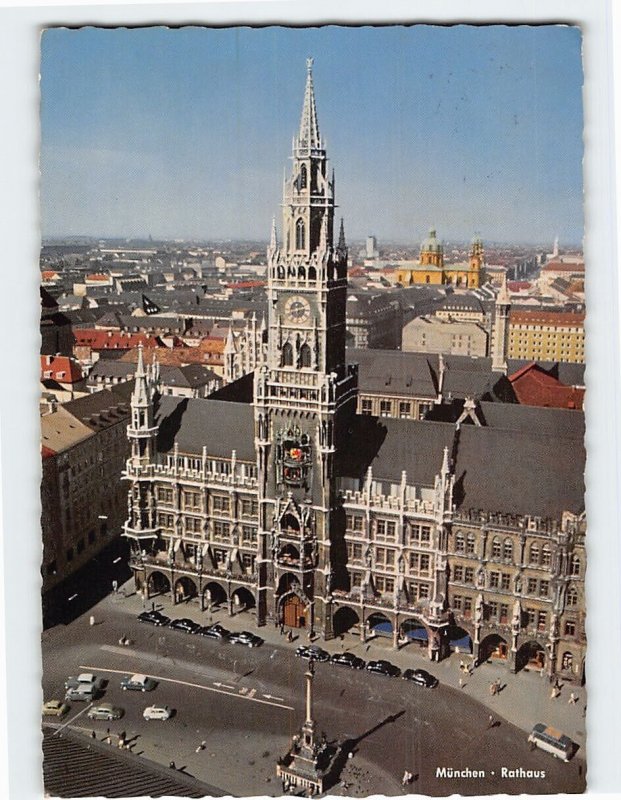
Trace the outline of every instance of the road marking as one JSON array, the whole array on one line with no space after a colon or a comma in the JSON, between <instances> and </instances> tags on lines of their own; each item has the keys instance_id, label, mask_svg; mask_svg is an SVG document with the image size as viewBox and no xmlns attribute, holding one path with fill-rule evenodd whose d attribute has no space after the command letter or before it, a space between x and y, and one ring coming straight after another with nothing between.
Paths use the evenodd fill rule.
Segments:
<instances>
[{"instance_id":1,"label":"road marking","mask_svg":"<svg viewBox=\"0 0 621 800\"><path fill-rule=\"evenodd\" d=\"M57 728L53 735L54 736L73 722L79 717L87 711L93 704L93 702L88 704L80 711L71 718Z\"/></svg>"},{"instance_id":2,"label":"road marking","mask_svg":"<svg viewBox=\"0 0 621 800\"><path fill-rule=\"evenodd\" d=\"M233 686L227 685L220 682L213 682L213 685L219 688L224 688L232 691L236 688Z\"/></svg>"},{"instance_id":3,"label":"road marking","mask_svg":"<svg viewBox=\"0 0 621 800\"><path fill-rule=\"evenodd\" d=\"M263 694L262 696L267 699L270 700L274 700L284 702L284 699L279 697L274 696L270 694Z\"/></svg>"},{"instance_id":4,"label":"road marking","mask_svg":"<svg viewBox=\"0 0 621 800\"><path fill-rule=\"evenodd\" d=\"M155 680L196 688L215 693L219 693L227 696L246 700L287 710L296 710L291 706L274 702L268 700L246 695L242 695L203 685L156 675L151 675ZM119 670L93 666L79 665L80 669L96 672L105 672L115 674L124 675L128 675L128 670ZM230 687L231 690L236 687Z\"/></svg>"}]
</instances>

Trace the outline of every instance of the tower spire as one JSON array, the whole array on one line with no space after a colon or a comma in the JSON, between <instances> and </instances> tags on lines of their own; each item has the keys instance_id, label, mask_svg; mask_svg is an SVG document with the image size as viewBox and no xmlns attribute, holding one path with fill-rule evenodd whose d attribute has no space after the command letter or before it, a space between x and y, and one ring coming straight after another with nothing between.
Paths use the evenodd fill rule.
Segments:
<instances>
[{"instance_id":1,"label":"tower spire","mask_svg":"<svg viewBox=\"0 0 621 800\"><path fill-rule=\"evenodd\" d=\"M301 118L299 135L297 144L300 149L321 149L321 144L317 116L312 75L313 58L307 58L306 62L307 70L307 75L305 93Z\"/></svg>"}]
</instances>

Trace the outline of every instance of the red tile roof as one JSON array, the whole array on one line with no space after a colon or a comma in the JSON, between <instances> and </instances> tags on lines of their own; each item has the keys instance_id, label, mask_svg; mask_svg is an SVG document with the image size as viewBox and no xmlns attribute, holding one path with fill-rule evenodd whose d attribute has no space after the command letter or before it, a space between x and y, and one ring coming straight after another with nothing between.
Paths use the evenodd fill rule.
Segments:
<instances>
[{"instance_id":1,"label":"red tile roof","mask_svg":"<svg viewBox=\"0 0 621 800\"><path fill-rule=\"evenodd\" d=\"M530 288L532 284L528 281L507 281L507 288L511 291L518 291Z\"/></svg>"},{"instance_id":2,"label":"red tile roof","mask_svg":"<svg viewBox=\"0 0 621 800\"><path fill-rule=\"evenodd\" d=\"M266 286L266 281L260 280L248 280L244 281L229 283L227 284L227 288L232 289L239 289L260 288Z\"/></svg>"},{"instance_id":3,"label":"red tile roof","mask_svg":"<svg viewBox=\"0 0 621 800\"><path fill-rule=\"evenodd\" d=\"M81 368L79 364L69 357L63 356L40 355L40 374L41 380L48 379L52 379L62 383L74 383L82 380L83 376Z\"/></svg>"},{"instance_id":4,"label":"red tile roof","mask_svg":"<svg viewBox=\"0 0 621 800\"><path fill-rule=\"evenodd\" d=\"M74 346L88 346L95 350L118 349L130 349L136 347L142 343L145 348L161 347L161 343L158 338L147 334L89 328L76 328L73 330L74 342Z\"/></svg>"},{"instance_id":5,"label":"red tile roof","mask_svg":"<svg viewBox=\"0 0 621 800\"><path fill-rule=\"evenodd\" d=\"M110 281L110 276L105 274L97 273L92 273L85 276L85 280L94 281L106 281L106 282Z\"/></svg>"},{"instance_id":6,"label":"red tile roof","mask_svg":"<svg viewBox=\"0 0 621 800\"><path fill-rule=\"evenodd\" d=\"M42 280L46 281L53 280L59 277L58 273L56 271L50 270L45 270L41 272L41 276Z\"/></svg>"},{"instance_id":7,"label":"red tile roof","mask_svg":"<svg viewBox=\"0 0 621 800\"><path fill-rule=\"evenodd\" d=\"M584 389L565 385L534 362L526 365L508 377L519 403L534 406L570 409L583 409Z\"/></svg>"},{"instance_id":8,"label":"red tile roof","mask_svg":"<svg viewBox=\"0 0 621 800\"><path fill-rule=\"evenodd\" d=\"M584 324L585 314L583 313L562 312L531 310L510 311L510 325L540 325L564 327L571 326L580 327Z\"/></svg>"},{"instance_id":9,"label":"red tile roof","mask_svg":"<svg viewBox=\"0 0 621 800\"><path fill-rule=\"evenodd\" d=\"M584 272L584 262L570 262L556 261L557 260L548 262L542 267L542 271L574 272Z\"/></svg>"}]
</instances>

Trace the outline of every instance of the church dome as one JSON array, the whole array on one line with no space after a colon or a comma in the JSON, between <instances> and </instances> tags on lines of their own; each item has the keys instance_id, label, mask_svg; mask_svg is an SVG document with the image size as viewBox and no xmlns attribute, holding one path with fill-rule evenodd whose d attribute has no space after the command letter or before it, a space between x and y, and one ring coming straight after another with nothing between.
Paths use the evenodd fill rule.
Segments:
<instances>
[{"instance_id":1,"label":"church dome","mask_svg":"<svg viewBox=\"0 0 621 800\"><path fill-rule=\"evenodd\" d=\"M443 248L442 242L437 239L436 232L435 228L431 228L428 237L422 241L421 246L421 251L432 252L441 252Z\"/></svg>"}]
</instances>

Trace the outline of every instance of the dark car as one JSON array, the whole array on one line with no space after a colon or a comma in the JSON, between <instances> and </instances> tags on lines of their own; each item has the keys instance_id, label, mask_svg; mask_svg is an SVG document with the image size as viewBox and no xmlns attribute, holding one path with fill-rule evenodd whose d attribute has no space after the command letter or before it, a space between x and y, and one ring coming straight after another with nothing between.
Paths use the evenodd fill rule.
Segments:
<instances>
[{"instance_id":1,"label":"dark car","mask_svg":"<svg viewBox=\"0 0 621 800\"><path fill-rule=\"evenodd\" d=\"M401 673L399 668L387 661L384 660L368 661L366 668L367 671L391 677L398 677Z\"/></svg>"},{"instance_id":2,"label":"dark car","mask_svg":"<svg viewBox=\"0 0 621 800\"><path fill-rule=\"evenodd\" d=\"M156 610L151 610L149 611L144 611L138 615L138 620L145 623L151 624L155 626L167 626L170 622L170 618Z\"/></svg>"},{"instance_id":3,"label":"dark car","mask_svg":"<svg viewBox=\"0 0 621 800\"><path fill-rule=\"evenodd\" d=\"M425 688L435 688L439 682L437 678L425 670L423 669L407 669L402 673L402 678Z\"/></svg>"},{"instance_id":4,"label":"dark car","mask_svg":"<svg viewBox=\"0 0 621 800\"><path fill-rule=\"evenodd\" d=\"M311 660L311 659L322 662L330 661L330 654L317 645L301 645L295 650L295 655L306 660Z\"/></svg>"},{"instance_id":5,"label":"dark car","mask_svg":"<svg viewBox=\"0 0 621 800\"><path fill-rule=\"evenodd\" d=\"M331 663L339 665L347 666L353 669L363 669L365 666L365 662L361 659L350 652L344 652L342 653L336 653L331 656L330 661Z\"/></svg>"},{"instance_id":6,"label":"dark car","mask_svg":"<svg viewBox=\"0 0 621 800\"><path fill-rule=\"evenodd\" d=\"M201 627L197 632L198 635L219 640L226 640L231 633L219 623L212 624L214 625Z\"/></svg>"},{"instance_id":7,"label":"dark car","mask_svg":"<svg viewBox=\"0 0 621 800\"><path fill-rule=\"evenodd\" d=\"M229 634L228 639L230 642L244 645L250 647L257 647L263 644L263 639L260 637L247 631L240 632L233 632Z\"/></svg>"},{"instance_id":8,"label":"dark car","mask_svg":"<svg viewBox=\"0 0 621 800\"><path fill-rule=\"evenodd\" d=\"M200 630L201 626L189 619L185 618L175 619L169 623L169 627L172 629L183 631L187 633L194 634Z\"/></svg>"}]
</instances>

